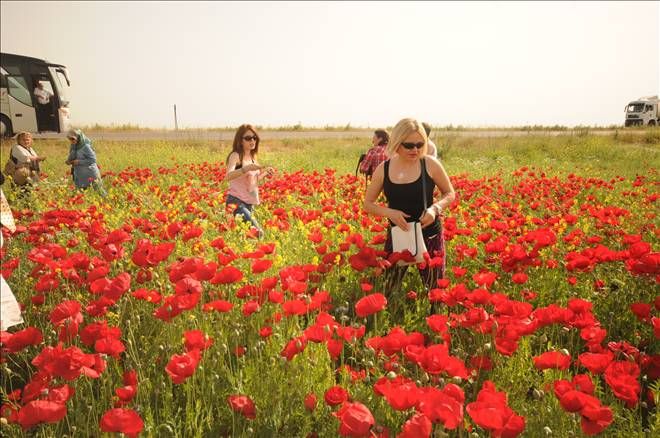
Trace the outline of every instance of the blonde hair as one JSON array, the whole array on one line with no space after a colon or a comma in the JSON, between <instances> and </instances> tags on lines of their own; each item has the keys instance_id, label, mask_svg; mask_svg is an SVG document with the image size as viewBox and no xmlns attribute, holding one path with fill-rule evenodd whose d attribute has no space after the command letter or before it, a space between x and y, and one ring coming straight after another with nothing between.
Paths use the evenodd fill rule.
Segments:
<instances>
[{"instance_id":1,"label":"blonde hair","mask_svg":"<svg viewBox=\"0 0 660 438\"><path fill-rule=\"evenodd\" d=\"M16 141L19 145L23 141L26 136L31 135L29 136L33 135L29 132L27 131L22 131L16 134Z\"/></svg>"},{"instance_id":2,"label":"blonde hair","mask_svg":"<svg viewBox=\"0 0 660 438\"><path fill-rule=\"evenodd\" d=\"M428 148L428 137L421 123L412 118L404 118L395 125L390 136L390 141L386 149L387 157L392 157L397 151L402 142L411 134L416 132L420 134L424 141L424 146L421 154L426 155Z\"/></svg>"}]
</instances>

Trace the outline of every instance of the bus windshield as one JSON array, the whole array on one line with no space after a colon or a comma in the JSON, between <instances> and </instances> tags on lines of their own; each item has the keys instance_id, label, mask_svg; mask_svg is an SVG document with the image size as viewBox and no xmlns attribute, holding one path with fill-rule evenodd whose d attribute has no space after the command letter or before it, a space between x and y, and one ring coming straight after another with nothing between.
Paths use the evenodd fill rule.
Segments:
<instances>
[{"instance_id":1,"label":"bus windshield","mask_svg":"<svg viewBox=\"0 0 660 438\"><path fill-rule=\"evenodd\" d=\"M644 108L644 104L642 103L633 103L628 105L627 112L631 113L642 112Z\"/></svg>"}]
</instances>

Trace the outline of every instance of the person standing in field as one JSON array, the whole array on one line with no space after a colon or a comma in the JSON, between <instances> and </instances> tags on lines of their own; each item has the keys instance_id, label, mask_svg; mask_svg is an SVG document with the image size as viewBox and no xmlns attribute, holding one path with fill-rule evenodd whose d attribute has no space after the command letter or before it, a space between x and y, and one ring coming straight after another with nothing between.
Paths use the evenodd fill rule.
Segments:
<instances>
[{"instance_id":1,"label":"person standing in field","mask_svg":"<svg viewBox=\"0 0 660 438\"><path fill-rule=\"evenodd\" d=\"M97 158L90 139L79 129L72 129L67 132L67 138L70 142L69 154L65 164L72 165L72 173L75 186L79 189L87 189L90 185L96 189L104 197L105 193L102 183L100 171L97 165Z\"/></svg>"},{"instance_id":2,"label":"person standing in field","mask_svg":"<svg viewBox=\"0 0 660 438\"><path fill-rule=\"evenodd\" d=\"M35 88L33 93L37 99L37 110L38 126L46 129L40 129L40 132L44 130L53 130L53 124L51 119L52 111L52 104L50 100L54 96L53 93L45 89L42 81L36 79L35 84Z\"/></svg>"},{"instance_id":3,"label":"person standing in field","mask_svg":"<svg viewBox=\"0 0 660 438\"><path fill-rule=\"evenodd\" d=\"M10 288L0 273L0 331L6 331L8 328L23 322L20 306ZM0 190L0 227L5 227L11 232L16 231L14 220L9 206L3 193L1 187ZM0 249L4 243L2 230L0 230ZM4 183L4 175L0 172L0 186Z\"/></svg>"},{"instance_id":4,"label":"person standing in field","mask_svg":"<svg viewBox=\"0 0 660 438\"><path fill-rule=\"evenodd\" d=\"M21 188L22 193L27 192L30 186L37 183L40 177L40 162L44 161L45 157L40 157L32 147L33 139L31 133L23 131L18 133L16 137L16 144L12 146L9 158L5 168L5 172L12 177L14 183Z\"/></svg>"},{"instance_id":5,"label":"person standing in field","mask_svg":"<svg viewBox=\"0 0 660 438\"><path fill-rule=\"evenodd\" d=\"M273 168L260 165L257 161L260 139L254 127L249 124L242 124L236 132L231 151L227 158L226 171L226 180L229 184L226 199L227 207L233 208L233 215L250 224L256 231L259 237L263 237L263 231L254 216L254 207L260 203L258 182L273 173Z\"/></svg>"},{"instance_id":6,"label":"person standing in field","mask_svg":"<svg viewBox=\"0 0 660 438\"><path fill-rule=\"evenodd\" d=\"M430 257L443 257L443 262L429 267L426 263L418 265L421 278L427 290L437 287L437 280L444 276L444 245L441 216L443 210L449 207L455 198L454 189L444 168L438 160L427 155L428 139L422 124L415 119L405 118L398 122L392 132L387 151L389 159L377 167L365 194L364 209L367 213L388 218L390 223L384 249L389 256L393 251L392 244L391 227L395 225L407 231L415 220L421 223L423 238ZM391 293L394 288L399 286L408 266L393 266L386 271L386 293ZM387 207L376 203L382 191L385 195ZM433 194L436 187L441 191L441 199L434 203ZM426 180L423 194L422 177ZM425 204L429 207L424 209Z\"/></svg>"},{"instance_id":7,"label":"person standing in field","mask_svg":"<svg viewBox=\"0 0 660 438\"><path fill-rule=\"evenodd\" d=\"M434 142L430 140L431 127L432 126L425 122L422 122L422 125L426 133L426 135L428 139L428 148L427 155L432 156L435 158L438 158L437 148Z\"/></svg>"},{"instance_id":8,"label":"person standing in field","mask_svg":"<svg viewBox=\"0 0 660 438\"><path fill-rule=\"evenodd\" d=\"M384 129L376 129L372 138L372 147L368 150L364 159L360 164L359 169L360 173L364 174L368 179L372 177L374 171L380 163L384 162L387 159L386 148L389 142L389 135Z\"/></svg>"}]
</instances>

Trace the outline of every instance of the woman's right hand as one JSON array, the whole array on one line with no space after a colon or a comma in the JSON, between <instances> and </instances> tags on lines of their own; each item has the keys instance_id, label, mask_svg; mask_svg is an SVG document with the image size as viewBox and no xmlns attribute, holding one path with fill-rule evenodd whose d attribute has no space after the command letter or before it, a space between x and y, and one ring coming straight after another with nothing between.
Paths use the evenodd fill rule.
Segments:
<instances>
[{"instance_id":1,"label":"woman's right hand","mask_svg":"<svg viewBox=\"0 0 660 438\"><path fill-rule=\"evenodd\" d=\"M408 231L408 223L405 219L411 216L399 210L390 209L387 217L397 226L398 226L405 231Z\"/></svg>"}]
</instances>

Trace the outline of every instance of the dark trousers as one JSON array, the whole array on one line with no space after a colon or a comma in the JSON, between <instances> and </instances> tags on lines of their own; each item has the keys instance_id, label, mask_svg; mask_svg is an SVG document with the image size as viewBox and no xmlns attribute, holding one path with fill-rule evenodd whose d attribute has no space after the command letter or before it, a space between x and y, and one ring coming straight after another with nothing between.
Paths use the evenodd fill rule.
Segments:
<instances>
[{"instance_id":1,"label":"dark trousers","mask_svg":"<svg viewBox=\"0 0 660 438\"><path fill-rule=\"evenodd\" d=\"M51 131L56 130L55 128L54 117L52 113L52 106L51 102L46 104L37 104L37 113L38 131Z\"/></svg>"}]
</instances>

